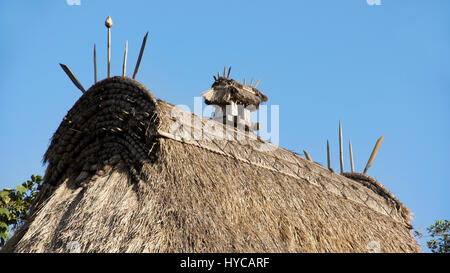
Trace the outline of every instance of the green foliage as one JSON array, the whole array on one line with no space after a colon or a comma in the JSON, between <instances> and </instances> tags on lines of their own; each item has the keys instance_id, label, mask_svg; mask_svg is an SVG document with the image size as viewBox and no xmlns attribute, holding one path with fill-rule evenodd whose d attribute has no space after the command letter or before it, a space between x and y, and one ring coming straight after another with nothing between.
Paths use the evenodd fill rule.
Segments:
<instances>
[{"instance_id":1,"label":"green foliage","mask_svg":"<svg viewBox=\"0 0 450 273\"><path fill-rule=\"evenodd\" d=\"M434 253L450 253L450 221L446 220L436 220L435 224L428 227L427 229L428 235L425 235L420 232L420 228L414 232L415 236L419 238L426 237L430 237L431 239L427 241L427 247Z\"/></svg>"},{"instance_id":2,"label":"green foliage","mask_svg":"<svg viewBox=\"0 0 450 273\"><path fill-rule=\"evenodd\" d=\"M24 223L27 219L32 202L38 194L38 187L42 184L43 178L39 175L32 175L30 180L28 180L19 185L14 189L3 189L0 193L0 246L1 248L12 235L14 231Z\"/></svg>"},{"instance_id":3,"label":"green foliage","mask_svg":"<svg viewBox=\"0 0 450 273\"><path fill-rule=\"evenodd\" d=\"M439 220L434 224L426 229L433 238L427 242L427 245L433 253L450 253L450 222L447 220Z\"/></svg>"}]
</instances>

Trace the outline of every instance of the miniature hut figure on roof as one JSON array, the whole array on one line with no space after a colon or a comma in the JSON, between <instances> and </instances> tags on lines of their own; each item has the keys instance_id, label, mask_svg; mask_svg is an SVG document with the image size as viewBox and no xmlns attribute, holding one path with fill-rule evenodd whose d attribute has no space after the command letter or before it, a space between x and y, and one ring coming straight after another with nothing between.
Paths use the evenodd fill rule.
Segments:
<instances>
[{"instance_id":1,"label":"miniature hut figure on roof","mask_svg":"<svg viewBox=\"0 0 450 273\"><path fill-rule=\"evenodd\" d=\"M261 102L265 102L269 99L256 88L259 82L259 80L253 87L253 80L248 86L244 83L242 84L230 78L231 67L229 67L227 76L225 75L226 67L222 77L219 72L217 79L214 75L215 82L213 83L211 88L202 94L206 104L215 106L214 120L227 124L232 124L239 128L243 128L247 131L259 130L259 124L250 122L250 112L257 110Z\"/></svg>"}]
</instances>

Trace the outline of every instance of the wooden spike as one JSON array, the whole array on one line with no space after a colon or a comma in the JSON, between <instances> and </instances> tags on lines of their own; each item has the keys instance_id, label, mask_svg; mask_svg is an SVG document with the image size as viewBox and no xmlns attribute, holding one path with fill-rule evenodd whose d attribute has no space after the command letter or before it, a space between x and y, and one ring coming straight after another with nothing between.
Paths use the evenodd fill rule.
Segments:
<instances>
[{"instance_id":1,"label":"wooden spike","mask_svg":"<svg viewBox=\"0 0 450 273\"><path fill-rule=\"evenodd\" d=\"M214 80L217 81L217 80L216 76L213 75Z\"/></svg>"},{"instance_id":2,"label":"wooden spike","mask_svg":"<svg viewBox=\"0 0 450 273\"><path fill-rule=\"evenodd\" d=\"M382 142L384 139L384 135L382 135L377 141L375 146L368 161L364 170L363 174L366 174L368 169L369 169L375 158L377 154Z\"/></svg>"},{"instance_id":3,"label":"wooden spike","mask_svg":"<svg viewBox=\"0 0 450 273\"><path fill-rule=\"evenodd\" d=\"M350 158L351 168L351 172L354 173L354 165L353 158L352 147L350 139L349 141L349 148Z\"/></svg>"},{"instance_id":4,"label":"wooden spike","mask_svg":"<svg viewBox=\"0 0 450 273\"><path fill-rule=\"evenodd\" d=\"M246 85L246 79L244 77L243 85Z\"/></svg>"},{"instance_id":5,"label":"wooden spike","mask_svg":"<svg viewBox=\"0 0 450 273\"><path fill-rule=\"evenodd\" d=\"M226 65L224 68L223 76L225 79L226 75Z\"/></svg>"},{"instance_id":6,"label":"wooden spike","mask_svg":"<svg viewBox=\"0 0 450 273\"><path fill-rule=\"evenodd\" d=\"M110 53L111 55L110 51L111 47L110 49L110 28L108 28L108 42L107 49L108 53L107 60L108 65L107 70L107 77L109 78L111 73L110 72Z\"/></svg>"},{"instance_id":7,"label":"wooden spike","mask_svg":"<svg viewBox=\"0 0 450 273\"><path fill-rule=\"evenodd\" d=\"M303 151L307 160L312 162L312 160L309 154L309 153L304 150Z\"/></svg>"},{"instance_id":8,"label":"wooden spike","mask_svg":"<svg viewBox=\"0 0 450 273\"><path fill-rule=\"evenodd\" d=\"M340 164L341 174L343 174L344 170L343 156L343 152L342 135L342 130L341 121L339 121L339 138L340 160Z\"/></svg>"},{"instance_id":9,"label":"wooden spike","mask_svg":"<svg viewBox=\"0 0 450 273\"><path fill-rule=\"evenodd\" d=\"M327 161L328 169L331 169L330 156L330 149L329 142L327 139Z\"/></svg>"},{"instance_id":10,"label":"wooden spike","mask_svg":"<svg viewBox=\"0 0 450 273\"><path fill-rule=\"evenodd\" d=\"M229 78L231 70L231 65L228 70L227 77L228 78Z\"/></svg>"},{"instance_id":11,"label":"wooden spike","mask_svg":"<svg viewBox=\"0 0 450 273\"><path fill-rule=\"evenodd\" d=\"M143 40L140 51L139 55L135 68L133 75L133 79L135 79L136 76L139 69L140 64L141 62L145 47L147 39L149 32L147 32Z\"/></svg>"},{"instance_id":12,"label":"wooden spike","mask_svg":"<svg viewBox=\"0 0 450 273\"><path fill-rule=\"evenodd\" d=\"M61 64L60 65L64 71L74 84L78 89L80 89L83 93L86 92L82 85L79 82L72 72L69 68L69 67L64 64L59 63Z\"/></svg>"},{"instance_id":13,"label":"wooden spike","mask_svg":"<svg viewBox=\"0 0 450 273\"><path fill-rule=\"evenodd\" d=\"M254 87L256 88L258 85L260 81L260 80L259 78Z\"/></svg>"},{"instance_id":14,"label":"wooden spike","mask_svg":"<svg viewBox=\"0 0 450 273\"><path fill-rule=\"evenodd\" d=\"M128 41L126 41L126 43L124 55L123 67L123 71L122 76L125 77L126 73L127 56L128 48Z\"/></svg>"},{"instance_id":15,"label":"wooden spike","mask_svg":"<svg viewBox=\"0 0 450 273\"><path fill-rule=\"evenodd\" d=\"M96 46L94 43L94 83L98 82L97 81L97 69L96 54Z\"/></svg>"},{"instance_id":16,"label":"wooden spike","mask_svg":"<svg viewBox=\"0 0 450 273\"><path fill-rule=\"evenodd\" d=\"M110 16L108 16L105 22L105 26L107 27L108 31L107 49L107 65L108 63L107 72L107 77L109 78L111 73L110 72L110 63L111 57L110 59L111 53L111 30L110 30L113 24L112 20Z\"/></svg>"},{"instance_id":17,"label":"wooden spike","mask_svg":"<svg viewBox=\"0 0 450 273\"><path fill-rule=\"evenodd\" d=\"M253 84L253 80L252 78L250 85L251 87Z\"/></svg>"},{"instance_id":18,"label":"wooden spike","mask_svg":"<svg viewBox=\"0 0 450 273\"><path fill-rule=\"evenodd\" d=\"M218 80L220 77L220 70L217 75Z\"/></svg>"}]
</instances>

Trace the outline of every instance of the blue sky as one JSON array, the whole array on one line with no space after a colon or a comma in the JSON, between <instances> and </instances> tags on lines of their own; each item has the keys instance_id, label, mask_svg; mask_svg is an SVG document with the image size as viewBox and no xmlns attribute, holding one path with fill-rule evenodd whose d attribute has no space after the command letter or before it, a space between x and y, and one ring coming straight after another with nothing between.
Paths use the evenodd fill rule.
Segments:
<instances>
[{"instance_id":1,"label":"blue sky","mask_svg":"<svg viewBox=\"0 0 450 273\"><path fill-rule=\"evenodd\" d=\"M450 180L448 176L450 145L450 0L381 0L381 5L368 5L366 0L250 1L117 1L81 0L80 6L70 6L63 0L31 1L0 1L0 22L2 37L0 48L0 170L2 177L0 188L15 186L34 173L45 174L42 159L52 135L67 112L81 95L57 64L66 63L87 90L93 82L92 49L96 42L99 79L106 76L106 29L103 23L109 14L115 23L112 29L112 75L120 75L125 41L129 41L128 74L132 73L143 36L151 31L137 79L149 88L156 97L175 104L193 105L193 98L209 88L214 74L226 65L232 65L232 77L239 80L252 78L261 79L259 89L269 97L269 103L280 106L280 146L299 153L306 149L315 161L326 164L326 140L330 139L333 168L338 171L338 121L342 120L345 143L352 141L356 170L361 172L377 139L384 133L385 138L378 155L368 174L379 180L416 214L413 223L415 227L431 225L436 219L450 219ZM344 152L346 171L349 166L347 147Z\"/></svg>"}]
</instances>

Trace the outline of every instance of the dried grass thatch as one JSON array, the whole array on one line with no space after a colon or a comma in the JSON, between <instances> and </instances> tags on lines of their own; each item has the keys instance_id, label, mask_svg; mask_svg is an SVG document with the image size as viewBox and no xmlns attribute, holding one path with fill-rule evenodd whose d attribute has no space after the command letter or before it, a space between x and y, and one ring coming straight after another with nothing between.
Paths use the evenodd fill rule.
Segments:
<instances>
[{"instance_id":1,"label":"dried grass thatch","mask_svg":"<svg viewBox=\"0 0 450 273\"><path fill-rule=\"evenodd\" d=\"M350 179L332 172L293 153L261 141L249 134L240 141L214 139L214 135L206 131L201 139L183 138L172 133L170 129L175 123L170 114L174 106L155 99L145 87L130 78L114 77L97 83L86 92L69 112L56 132L45 157L49 165L44 179L45 183L35 204L30 221L11 239L3 250L9 252L66 252L75 241L83 252L368 252L371 243L378 242L382 252L420 252L419 247L410 232L409 214L385 192L366 184L364 179ZM234 128L227 128L226 134L235 136L243 133ZM188 114L203 125L211 124L211 120L204 119ZM191 129L193 135L200 133L188 123L182 123L183 127Z\"/></svg>"},{"instance_id":2,"label":"dried grass thatch","mask_svg":"<svg viewBox=\"0 0 450 273\"><path fill-rule=\"evenodd\" d=\"M245 106L252 105L258 107L261 102L267 101L267 97L254 87L248 85L244 85L230 78L218 77L212 85L211 89L203 93L203 97L205 98L205 103L208 104L222 106L231 104L231 102L237 102L237 103Z\"/></svg>"}]
</instances>

